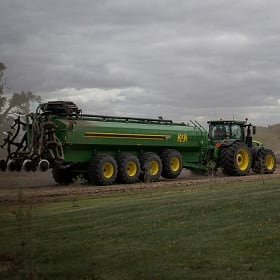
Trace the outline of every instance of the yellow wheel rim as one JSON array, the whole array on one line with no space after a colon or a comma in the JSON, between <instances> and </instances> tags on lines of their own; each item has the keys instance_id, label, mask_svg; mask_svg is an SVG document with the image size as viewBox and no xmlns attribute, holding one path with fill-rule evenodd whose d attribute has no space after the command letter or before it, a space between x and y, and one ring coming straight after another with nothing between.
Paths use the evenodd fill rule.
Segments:
<instances>
[{"instance_id":1,"label":"yellow wheel rim","mask_svg":"<svg viewBox=\"0 0 280 280\"><path fill-rule=\"evenodd\" d=\"M129 163L128 161L127 168L127 175L131 177L135 176L137 172L137 165L134 161L130 161Z\"/></svg>"},{"instance_id":2,"label":"yellow wheel rim","mask_svg":"<svg viewBox=\"0 0 280 280\"><path fill-rule=\"evenodd\" d=\"M236 157L238 168L242 171L247 169L249 164L249 155L247 151L242 149L242 151L241 149L237 155L237 159Z\"/></svg>"},{"instance_id":3,"label":"yellow wheel rim","mask_svg":"<svg viewBox=\"0 0 280 280\"><path fill-rule=\"evenodd\" d=\"M112 163L105 163L103 167L103 176L107 179L111 178L113 176L114 172L114 167Z\"/></svg>"},{"instance_id":4,"label":"yellow wheel rim","mask_svg":"<svg viewBox=\"0 0 280 280\"><path fill-rule=\"evenodd\" d=\"M267 155L265 159L265 165L266 169L271 170L273 169L275 164L274 159L272 155Z\"/></svg>"},{"instance_id":5,"label":"yellow wheel rim","mask_svg":"<svg viewBox=\"0 0 280 280\"><path fill-rule=\"evenodd\" d=\"M174 172L178 171L180 168L180 161L178 157L172 157L170 161L170 170Z\"/></svg>"},{"instance_id":6,"label":"yellow wheel rim","mask_svg":"<svg viewBox=\"0 0 280 280\"><path fill-rule=\"evenodd\" d=\"M150 175L157 175L159 171L159 166L158 162L154 160L155 161L151 161L150 164L150 170L149 168Z\"/></svg>"}]
</instances>

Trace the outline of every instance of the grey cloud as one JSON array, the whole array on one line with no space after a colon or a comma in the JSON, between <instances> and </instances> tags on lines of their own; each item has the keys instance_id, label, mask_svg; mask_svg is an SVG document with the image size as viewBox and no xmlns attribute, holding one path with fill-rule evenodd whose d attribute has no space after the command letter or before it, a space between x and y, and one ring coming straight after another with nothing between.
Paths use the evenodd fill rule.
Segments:
<instances>
[{"instance_id":1,"label":"grey cloud","mask_svg":"<svg viewBox=\"0 0 280 280\"><path fill-rule=\"evenodd\" d=\"M115 113L124 111L139 115L158 114L162 111L171 117L183 116L203 119L215 115L214 111L218 110L220 115L244 114L249 111L262 111L266 119L256 116L258 122L273 122L276 115L269 106L276 106L279 110L279 48L280 42L278 12L280 7L279 1L250 0L237 1L213 0L209 1L125 0L80 1L68 0L55 1L29 0L11 0L1 3L0 20L0 58L7 66L6 72L11 90L30 90L42 94L45 99L53 93L66 94L63 89L104 89L99 94L106 94L106 89L122 90L123 102L114 104ZM141 93L137 95L130 93L131 88L142 88ZM103 111L100 106L107 106L101 102L99 107L90 106Z\"/></svg>"}]
</instances>

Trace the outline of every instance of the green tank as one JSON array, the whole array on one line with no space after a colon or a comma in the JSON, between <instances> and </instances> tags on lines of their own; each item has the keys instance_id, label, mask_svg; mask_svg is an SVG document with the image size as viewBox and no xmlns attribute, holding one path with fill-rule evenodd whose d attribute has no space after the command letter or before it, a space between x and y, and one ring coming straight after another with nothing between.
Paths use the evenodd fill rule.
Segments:
<instances>
[{"instance_id":1,"label":"green tank","mask_svg":"<svg viewBox=\"0 0 280 280\"><path fill-rule=\"evenodd\" d=\"M59 118L52 121L58 128L56 133L64 148L64 161L83 162L88 161L92 158L92 154L104 151L115 154L124 151L133 153L138 155L144 151L160 153L160 151L167 148L171 149L175 149L183 153L188 151L188 156L184 158L184 166L188 166L188 162L198 162L198 156L200 153L201 146L207 144L207 135L198 128L187 125L183 123L174 123L171 121L147 119L116 118L110 117L87 116L82 115L74 119L63 119Z\"/></svg>"}]
</instances>

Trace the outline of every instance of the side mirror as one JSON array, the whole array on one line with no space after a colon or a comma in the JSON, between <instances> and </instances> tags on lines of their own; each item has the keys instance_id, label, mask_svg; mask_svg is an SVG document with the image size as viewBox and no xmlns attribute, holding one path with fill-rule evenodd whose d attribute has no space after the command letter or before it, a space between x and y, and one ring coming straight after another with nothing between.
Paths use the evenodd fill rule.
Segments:
<instances>
[{"instance_id":1,"label":"side mirror","mask_svg":"<svg viewBox=\"0 0 280 280\"><path fill-rule=\"evenodd\" d=\"M253 126L253 134L256 134L256 126Z\"/></svg>"}]
</instances>

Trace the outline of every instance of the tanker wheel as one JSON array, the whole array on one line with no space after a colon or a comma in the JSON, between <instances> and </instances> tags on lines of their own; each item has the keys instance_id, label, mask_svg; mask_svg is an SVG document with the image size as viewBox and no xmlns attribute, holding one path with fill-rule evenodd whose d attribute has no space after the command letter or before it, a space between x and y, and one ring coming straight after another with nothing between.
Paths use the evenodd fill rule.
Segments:
<instances>
[{"instance_id":1,"label":"tanker wheel","mask_svg":"<svg viewBox=\"0 0 280 280\"><path fill-rule=\"evenodd\" d=\"M276 166L276 160L274 152L272 150L264 148L260 148L255 156L255 161L254 165L253 170L255 173L261 173L270 174L274 173Z\"/></svg>"},{"instance_id":2,"label":"tanker wheel","mask_svg":"<svg viewBox=\"0 0 280 280\"><path fill-rule=\"evenodd\" d=\"M154 181L158 181L161 175L162 169L162 163L160 158L157 154L150 152L146 152L148 153L143 153L140 157L141 170L142 170L141 176L141 180L145 182Z\"/></svg>"},{"instance_id":3,"label":"tanker wheel","mask_svg":"<svg viewBox=\"0 0 280 280\"><path fill-rule=\"evenodd\" d=\"M251 167L251 154L249 149L245 143L241 142L235 142L230 146L222 147L220 148L219 159L219 165L223 168L223 172L228 175L239 176L243 176L248 174Z\"/></svg>"},{"instance_id":4,"label":"tanker wheel","mask_svg":"<svg viewBox=\"0 0 280 280\"><path fill-rule=\"evenodd\" d=\"M118 172L117 181L121 183L130 184L135 183L139 180L140 170L140 164L138 159L135 155L128 153L122 153L118 156L117 160L118 166Z\"/></svg>"},{"instance_id":5,"label":"tanker wheel","mask_svg":"<svg viewBox=\"0 0 280 280\"><path fill-rule=\"evenodd\" d=\"M63 168L62 166L56 165L55 165L52 170L52 174L54 179L58 184L63 185L68 185L74 182L73 175L69 169L70 168Z\"/></svg>"},{"instance_id":6,"label":"tanker wheel","mask_svg":"<svg viewBox=\"0 0 280 280\"><path fill-rule=\"evenodd\" d=\"M169 179L173 179L179 176L181 172L183 167L182 164L182 157L180 153L176 150L168 149L169 150L164 150L161 155L162 165L162 173L161 175L165 178Z\"/></svg>"},{"instance_id":7,"label":"tanker wheel","mask_svg":"<svg viewBox=\"0 0 280 280\"><path fill-rule=\"evenodd\" d=\"M94 157L90 163L88 169L88 177L89 183L102 186L105 185L110 185L114 183L117 175L117 164L115 160L112 156L104 154L100 154L95 156Z\"/></svg>"}]
</instances>

